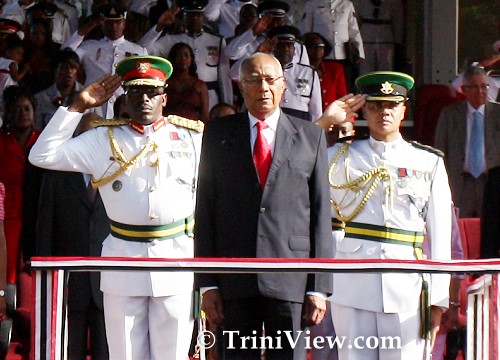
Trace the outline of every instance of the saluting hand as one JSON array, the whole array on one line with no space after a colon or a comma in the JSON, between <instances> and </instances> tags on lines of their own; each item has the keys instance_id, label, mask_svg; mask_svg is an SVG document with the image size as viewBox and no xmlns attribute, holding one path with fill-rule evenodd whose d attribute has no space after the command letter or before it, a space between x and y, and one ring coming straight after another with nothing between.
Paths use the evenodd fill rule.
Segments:
<instances>
[{"instance_id":1,"label":"saluting hand","mask_svg":"<svg viewBox=\"0 0 500 360\"><path fill-rule=\"evenodd\" d=\"M83 112L92 107L96 107L101 105L109 99L121 84L121 77L116 74L113 75L107 74L87 86L80 92L76 94L68 108L68 111Z\"/></svg>"},{"instance_id":2,"label":"saluting hand","mask_svg":"<svg viewBox=\"0 0 500 360\"><path fill-rule=\"evenodd\" d=\"M260 35L265 33L268 29L273 19L273 15L270 13L268 13L258 20L256 24L254 25L253 30L254 35Z\"/></svg>"},{"instance_id":3,"label":"saluting hand","mask_svg":"<svg viewBox=\"0 0 500 360\"><path fill-rule=\"evenodd\" d=\"M158 31L162 31L164 27L169 27L174 23L176 15L179 13L180 9L178 6L175 6L171 8L162 13L158 20L156 30Z\"/></svg>"},{"instance_id":4,"label":"saluting hand","mask_svg":"<svg viewBox=\"0 0 500 360\"><path fill-rule=\"evenodd\" d=\"M319 126L328 131L331 131L334 125L340 124L349 120L353 117L357 118L358 116L357 112L365 103L365 96L358 94L359 95L348 94L335 101L327 107L320 118L315 123Z\"/></svg>"}]
</instances>

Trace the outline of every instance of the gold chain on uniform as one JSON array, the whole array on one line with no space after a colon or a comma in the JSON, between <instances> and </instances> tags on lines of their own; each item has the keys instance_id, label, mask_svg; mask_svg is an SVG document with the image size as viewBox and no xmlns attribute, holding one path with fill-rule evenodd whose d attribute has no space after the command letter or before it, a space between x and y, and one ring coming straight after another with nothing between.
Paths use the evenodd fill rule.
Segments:
<instances>
[{"instance_id":1,"label":"gold chain on uniform","mask_svg":"<svg viewBox=\"0 0 500 360\"><path fill-rule=\"evenodd\" d=\"M371 169L356 179L355 179L344 184L335 184L332 180L332 174L336 164L342 154L348 152L349 144L344 143L335 154L330 165L328 175L329 181L331 188L336 190L345 189L355 191L358 189L368 186L366 185L371 182L362 200L356 207L352 213L346 216L341 215L339 206L332 199L332 205L337 215L337 219L343 223L349 222L359 214L373 194L375 189L382 180L390 180L390 174L387 168L383 166L376 167Z\"/></svg>"},{"instance_id":2,"label":"gold chain on uniform","mask_svg":"<svg viewBox=\"0 0 500 360\"><path fill-rule=\"evenodd\" d=\"M141 160L151 151L155 151L157 147L156 143L150 140L145 144L141 151L129 160L126 160L124 155L113 135L113 128L109 127L107 131L113 155L116 161L123 163L118 170L114 173L108 176L96 181L92 180L92 187L99 187L105 185L119 176L129 169L129 168L134 166Z\"/></svg>"}]
</instances>

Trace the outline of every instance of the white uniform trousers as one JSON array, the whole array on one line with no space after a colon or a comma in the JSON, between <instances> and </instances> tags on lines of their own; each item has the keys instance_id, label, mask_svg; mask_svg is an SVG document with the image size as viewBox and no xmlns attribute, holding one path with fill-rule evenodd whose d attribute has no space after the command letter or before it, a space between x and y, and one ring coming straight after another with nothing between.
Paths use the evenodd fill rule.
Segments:
<instances>
[{"instance_id":1,"label":"white uniform trousers","mask_svg":"<svg viewBox=\"0 0 500 360\"><path fill-rule=\"evenodd\" d=\"M336 335L341 338L345 338L343 346L339 346L338 352L339 360L423 360L425 342L420 336L420 312L390 313L379 313L347 307L338 304L332 303L333 319ZM395 338L399 337L400 341Z\"/></svg>"},{"instance_id":2,"label":"white uniform trousers","mask_svg":"<svg viewBox=\"0 0 500 360\"><path fill-rule=\"evenodd\" d=\"M365 43L363 44L365 52L365 59L360 65L360 73L363 74L367 72L377 71L382 70L388 71L392 71L394 66L394 44L390 43Z\"/></svg>"},{"instance_id":3,"label":"white uniform trousers","mask_svg":"<svg viewBox=\"0 0 500 360\"><path fill-rule=\"evenodd\" d=\"M160 297L136 296L132 297L112 295L104 292L104 303L106 330L110 360L183 360L187 359L191 341L193 328L192 303L192 293Z\"/></svg>"}]
</instances>

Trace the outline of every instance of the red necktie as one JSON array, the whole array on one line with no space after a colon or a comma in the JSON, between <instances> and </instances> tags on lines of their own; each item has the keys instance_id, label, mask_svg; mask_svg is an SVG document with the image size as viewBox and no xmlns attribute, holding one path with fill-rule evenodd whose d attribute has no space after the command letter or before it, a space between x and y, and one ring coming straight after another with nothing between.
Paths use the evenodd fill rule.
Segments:
<instances>
[{"instance_id":1,"label":"red necktie","mask_svg":"<svg viewBox=\"0 0 500 360\"><path fill-rule=\"evenodd\" d=\"M259 179L262 189L264 189L270 167L272 160L271 149L265 137L261 131L269 126L263 121L258 121L256 125L257 127L257 135L256 140L254 145L253 158L255 164Z\"/></svg>"}]
</instances>

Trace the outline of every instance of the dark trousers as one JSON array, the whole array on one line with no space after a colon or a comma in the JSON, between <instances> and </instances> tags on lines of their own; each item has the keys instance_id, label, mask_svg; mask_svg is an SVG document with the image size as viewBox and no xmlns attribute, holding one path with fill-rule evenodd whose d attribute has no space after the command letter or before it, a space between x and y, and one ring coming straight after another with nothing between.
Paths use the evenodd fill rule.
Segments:
<instances>
[{"instance_id":1,"label":"dark trousers","mask_svg":"<svg viewBox=\"0 0 500 360\"><path fill-rule=\"evenodd\" d=\"M108 349L105 330L104 315L103 311L96 306L92 300L86 308L75 310L68 307L68 359L73 360L87 359L87 352L88 344L90 341L90 354L93 360L105 360L109 358Z\"/></svg>"},{"instance_id":2,"label":"dark trousers","mask_svg":"<svg viewBox=\"0 0 500 360\"><path fill-rule=\"evenodd\" d=\"M304 333L301 328L301 316L302 304L257 296L253 298L224 301L225 317L221 350L224 354L222 358L228 360L261 360L261 352L265 352L265 360L305 360L306 354Z\"/></svg>"}]
</instances>

